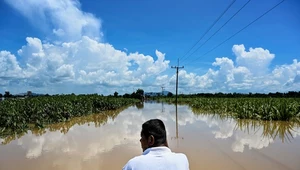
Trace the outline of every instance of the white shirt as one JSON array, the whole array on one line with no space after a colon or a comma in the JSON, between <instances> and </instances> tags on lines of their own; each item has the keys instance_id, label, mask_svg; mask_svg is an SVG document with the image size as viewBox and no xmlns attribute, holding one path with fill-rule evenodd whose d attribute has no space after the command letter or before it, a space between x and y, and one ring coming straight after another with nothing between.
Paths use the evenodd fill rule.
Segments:
<instances>
[{"instance_id":1,"label":"white shirt","mask_svg":"<svg viewBox=\"0 0 300 170\"><path fill-rule=\"evenodd\" d=\"M185 154L171 152L171 150L167 147L164 146L160 147L155 147L149 148L143 152L143 154L139 156L137 156L128 161L126 165L123 168L123 170L189 170L189 163L187 158Z\"/></svg>"}]
</instances>

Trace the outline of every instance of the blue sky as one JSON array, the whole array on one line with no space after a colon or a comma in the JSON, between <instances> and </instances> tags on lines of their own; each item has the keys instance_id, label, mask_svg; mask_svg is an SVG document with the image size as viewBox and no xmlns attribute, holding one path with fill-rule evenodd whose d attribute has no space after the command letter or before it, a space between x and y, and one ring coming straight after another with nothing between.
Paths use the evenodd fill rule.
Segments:
<instances>
[{"instance_id":1,"label":"blue sky","mask_svg":"<svg viewBox=\"0 0 300 170\"><path fill-rule=\"evenodd\" d=\"M175 70L169 67L177 64L177 59L182 57L194 44L233 0L216 0L206 1L190 0L186 1L172 0L160 1L156 0L146 1L101 0L97 1L87 0L76 1L66 0L55 1L43 0L39 1L35 0L7 0L0 2L0 46L1 56L0 93L6 90L16 93L30 90L43 93L94 93L111 94L115 91L122 93L131 92L135 89L142 88L146 91L159 91L162 84L167 90L175 92ZM202 55L242 28L279 2L281 0L268 0L264 1L252 0L246 7L217 34L200 49L182 63L185 68L179 73L179 91L183 93L210 92L265 92L299 90L300 76L299 50L300 44L300 2L296 0L287 0L249 27L204 57ZM228 11L195 48L195 49L235 13L248 0L241 0L235 2Z\"/></svg>"}]
</instances>

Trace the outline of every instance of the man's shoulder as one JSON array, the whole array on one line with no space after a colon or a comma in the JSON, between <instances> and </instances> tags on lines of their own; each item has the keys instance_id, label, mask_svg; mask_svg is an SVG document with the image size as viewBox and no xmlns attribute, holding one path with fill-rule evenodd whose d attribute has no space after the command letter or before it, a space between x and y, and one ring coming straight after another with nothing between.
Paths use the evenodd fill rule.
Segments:
<instances>
[{"instance_id":1,"label":"man's shoulder","mask_svg":"<svg viewBox=\"0 0 300 170\"><path fill-rule=\"evenodd\" d=\"M186 155L187 154L181 153L177 153L173 152L173 153L175 157L175 159L182 161L180 162L184 161L188 163L188 159Z\"/></svg>"},{"instance_id":2,"label":"man's shoulder","mask_svg":"<svg viewBox=\"0 0 300 170\"><path fill-rule=\"evenodd\" d=\"M146 155L138 155L140 156L136 156L130 159L128 162L131 163L137 162L142 160L145 156Z\"/></svg>"},{"instance_id":3,"label":"man's shoulder","mask_svg":"<svg viewBox=\"0 0 300 170\"><path fill-rule=\"evenodd\" d=\"M130 160L127 162L131 164L139 162L146 160L147 160L147 157L151 155L138 155L140 156L136 156L130 159ZM178 159L183 159L188 160L186 155L183 153L170 152L170 154L164 155L168 157L167 155L169 155L171 157L176 157Z\"/></svg>"},{"instance_id":4,"label":"man's shoulder","mask_svg":"<svg viewBox=\"0 0 300 170\"><path fill-rule=\"evenodd\" d=\"M136 156L130 159L123 168L123 170L131 170L134 168L138 168L136 167L143 168L148 168L144 166L148 164L146 163L151 163L152 165L154 159L148 157L152 155L138 155L140 156ZM187 157L184 153L180 153L170 152L170 153L165 155L164 158L166 158L166 160L171 160L171 162L178 162L174 164L180 164L188 168L189 166L189 162Z\"/></svg>"},{"instance_id":5,"label":"man's shoulder","mask_svg":"<svg viewBox=\"0 0 300 170\"><path fill-rule=\"evenodd\" d=\"M138 155L140 156L136 156L130 159L123 168L124 169L122 170L127 169L125 170L130 169L133 167L136 167L138 163L139 165L140 162L144 162L142 161L145 156L143 155Z\"/></svg>"}]
</instances>

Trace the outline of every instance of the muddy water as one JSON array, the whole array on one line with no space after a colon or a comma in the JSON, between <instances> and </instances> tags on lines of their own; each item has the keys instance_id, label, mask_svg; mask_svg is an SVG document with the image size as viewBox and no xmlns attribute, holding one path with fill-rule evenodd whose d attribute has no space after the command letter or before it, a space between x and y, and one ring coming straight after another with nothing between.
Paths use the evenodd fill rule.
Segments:
<instances>
[{"instance_id":1,"label":"muddy water","mask_svg":"<svg viewBox=\"0 0 300 170\"><path fill-rule=\"evenodd\" d=\"M10 137L0 140L3 144L0 147L0 170L48 170L52 169L63 170L95 170L120 169L128 160L134 156L140 155L142 151L139 143L139 139L141 124L145 121L152 118L160 118L165 122L167 130L168 140L171 149L176 152L182 152L187 155L190 163L190 169L196 170L199 169L220 169L224 170L247 169L266 170L264 169L281 170L283 169L300 170L300 126L294 123L276 122L264 122L240 120L235 120L210 114L199 114L192 112L192 110L186 106L177 106L178 113L176 117L176 106L159 103L145 103L144 105L132 106L118 113L114 112L110 112L103 115L83 117L74 119L70 122L53 125L47 129L36 131L31 131L18 138Z\"/></svg>"}]
</instances>

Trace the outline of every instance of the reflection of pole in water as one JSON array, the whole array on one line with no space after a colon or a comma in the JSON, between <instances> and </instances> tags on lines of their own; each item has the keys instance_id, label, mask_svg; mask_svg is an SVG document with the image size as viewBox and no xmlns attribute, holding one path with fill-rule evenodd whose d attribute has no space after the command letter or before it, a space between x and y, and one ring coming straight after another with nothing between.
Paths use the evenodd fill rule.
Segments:
<instances>
[{"instance_id":1,"label":"reflection of pole in water","mask_svg":"<svg viewBox=\"0 0 300 170\"><path fill-rule=\"evenodd\" d=\"M161 110L162 114L165 110L164 106L164 102L162 102L162 112Z\"/></svg>"},{"instance_id":2,"label":"reflection of pole in water","mask_svg":"<svg viewBox=\"0 0 300 170\"><path fill-rule=\"evenodd\" d=\"M178 138L178 116L177 103L176 104L176 139L179 139ZM178 141L179 140L177 140L177 141Z\"/></svg>"},{"instance_id":3,"label":"reflection of pole in water","mask_svg":"<svg viewBox=\"0 0 300 170\"><path fill-rule=\"evenodd\" d=\"M177 103L175 105L176 119L176 137L172 137L171 139L176 139L177 147L179 146L179 140L177 139L183 139L183 137L179 137L178 126L178 116Z\"/></svg>"}]
</instances>

